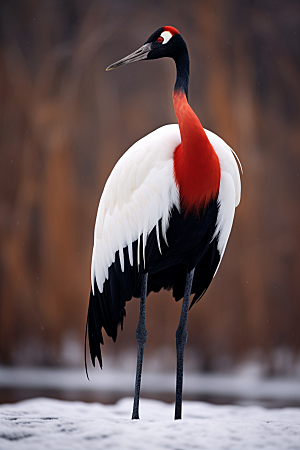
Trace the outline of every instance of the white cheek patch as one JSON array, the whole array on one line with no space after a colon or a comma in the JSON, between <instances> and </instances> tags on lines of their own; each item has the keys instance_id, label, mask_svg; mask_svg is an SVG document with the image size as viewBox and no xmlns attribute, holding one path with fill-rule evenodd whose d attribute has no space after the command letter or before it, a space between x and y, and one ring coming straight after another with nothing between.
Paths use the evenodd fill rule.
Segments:
<instances>
[{"instance_id":1,"label":"white cheek patch","mask_svg":"<svg viewBox=\"0 0 300 450\"><path fill-rule=\"evenodd\" d=\"M166 44L173 36L171 32L167 31L163 31L160 36L164 39L162 43L162 44Z\"/></svg>"}]
</instances>

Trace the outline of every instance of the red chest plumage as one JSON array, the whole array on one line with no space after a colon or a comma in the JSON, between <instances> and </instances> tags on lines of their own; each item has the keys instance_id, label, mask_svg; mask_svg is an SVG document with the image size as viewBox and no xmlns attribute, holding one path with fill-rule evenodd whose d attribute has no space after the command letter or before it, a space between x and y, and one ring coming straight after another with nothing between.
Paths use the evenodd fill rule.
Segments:
<instances>
[{"instance_id":1,"label":"red chest plumage","mask_svg":"<svg viewBox=\"0 0 300 450\"><path fill-rule=\"evenodd\" d=\"M210 201L216 199L219 191L221 171L218 157L213 148L198 118L189 105L186 97L184 93L179 91L174 91L173 96L174 106L181 134L181 143L176 149L174 153L174 172L175 180L179 187L181 206L187 212L195 211L196 213L207 206Z\"/></svg>"}]
</instances>

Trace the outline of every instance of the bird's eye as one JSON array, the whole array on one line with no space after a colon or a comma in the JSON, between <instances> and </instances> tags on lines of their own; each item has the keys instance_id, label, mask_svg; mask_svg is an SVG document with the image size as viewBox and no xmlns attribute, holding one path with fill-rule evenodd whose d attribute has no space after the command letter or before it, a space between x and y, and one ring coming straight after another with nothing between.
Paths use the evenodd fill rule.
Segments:
<instances>
[{"instance_id":1,"label":"bird's eye","mask_svg":"<svg viewBox=\"0 0 300 450\"><path fill-rule=\"evenodd\" d=\"M161 37L162 36L158 37L157 42L160 43L161 43L165 40Z\"/></svg>"}]
</instances>

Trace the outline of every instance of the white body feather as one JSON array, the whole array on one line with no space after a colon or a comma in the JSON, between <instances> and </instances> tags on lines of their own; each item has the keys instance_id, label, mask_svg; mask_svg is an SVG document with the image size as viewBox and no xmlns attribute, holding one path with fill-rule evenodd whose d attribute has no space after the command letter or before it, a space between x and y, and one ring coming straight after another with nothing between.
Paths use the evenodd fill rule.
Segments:
<instances>
[{"instance_id":1,"label":"white body feather","mask_svg":"<svg viewBox=\"0 0 300 450\"><path fill-rule=\"evenodd\" d=\"M162 236L166 241L166 233L168 226L170 213L174 205L180 210L178 189L174 179L173 157L174 151L181 141L178 124L161 127L138 141L124 153L113 169L105 185L98 208L94 234L94 243L91 270L91 280L93 295L95 278L99 291L103 293L103 285L108 276L108 269L115 260L115 254L119 249L120 265L124 272L124 258L123 249L128 246L129 262L133 265L132 245L143 233L143 242L138 241L143 247L144 253L148 234L156 227L158 246L160 251L160 238L158 228L158 221L162 219ZM232 226L235 208L239 204L241 191L240 175L236 161L230 148L224 141L213 133L205 130L207 135L219 158L221 169L221 178L218 199L220 205L215 235L219 234L218 249L222 258Z\"/></svg>"}]
</instances>

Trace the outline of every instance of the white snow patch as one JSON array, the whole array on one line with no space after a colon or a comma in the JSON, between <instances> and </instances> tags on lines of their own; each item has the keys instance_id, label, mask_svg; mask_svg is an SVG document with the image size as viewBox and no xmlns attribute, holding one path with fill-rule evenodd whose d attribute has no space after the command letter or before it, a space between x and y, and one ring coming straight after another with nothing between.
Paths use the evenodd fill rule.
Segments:
<instances>
[{"instance_id":1,"label":"white snow patch","mask_svg":"<svg viewBox=\"0 0 300 450\"><path fill-rule=\"evenodd\" d=\"M179 450L200 449L216 450L220 449L237 450L257 449L272 450L292 450L300 449L300 408L268 409L256 406L219 406L198 402L183 402L183 420L173 421L174 406L156 401L142 399L140 407L140 421L131 421L132 399L123 399L115 405L89 404L78 402L70 402L40 398L12 404L0 405L0 450L18 450L53 449L57 450L82 449L117 449L125 450L129 449L144 450L175 449Z\"/></svg>"}]
</instances>

